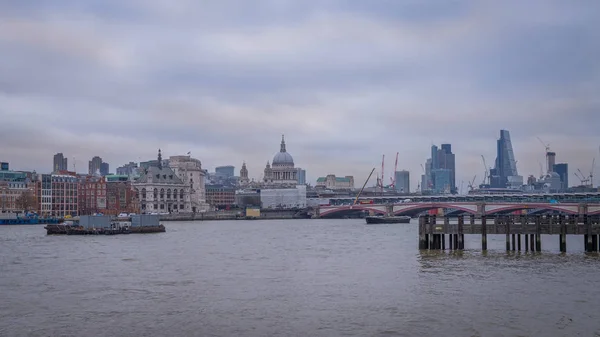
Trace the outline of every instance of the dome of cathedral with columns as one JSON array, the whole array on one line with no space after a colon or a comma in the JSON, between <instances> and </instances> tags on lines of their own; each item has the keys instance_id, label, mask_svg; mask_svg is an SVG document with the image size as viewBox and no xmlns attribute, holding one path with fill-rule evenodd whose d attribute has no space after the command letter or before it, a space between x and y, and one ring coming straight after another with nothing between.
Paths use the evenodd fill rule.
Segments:
<instances>
[{"instance_id":1,"label":"dome of cathedral with columns","mask_svg":"<svg viewBox=\"0 0 600 337\"><path fill-rule=\"evenodd\" d=\"M285 185L296 185L298 182L298 169L295 168L293 158L290 153L287 152L284 136L282 134L282 138L280 146L280 151L273 157L272 166L268 161L265 168L263 181L268 184Z\"/></svg>"}]
</instances>

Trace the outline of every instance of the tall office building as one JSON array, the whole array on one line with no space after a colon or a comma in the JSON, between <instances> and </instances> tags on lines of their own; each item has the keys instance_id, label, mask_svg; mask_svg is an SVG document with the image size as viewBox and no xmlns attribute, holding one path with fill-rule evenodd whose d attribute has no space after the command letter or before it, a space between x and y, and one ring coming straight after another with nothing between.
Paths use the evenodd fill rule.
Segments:
<instances>
[{"instance_id":1,"label":"tall office building","mask_svg":"<svg viewBox=\"0 0 600 337\"><path fill-rule=\"evenodd\" d=\"M394 187L397 192L404 193L410 193L410 176L409 171L401 170L403 171L396 171L394 175L395 175L394 180L395 178L395 185Z\"/></svg>"},{"instance_id":2,"label":"tall office building","mask_svg":"<svg viewBox=\"0 0 600 337\"><path fill-rule=\"evenodd\" d=\"M497 155L495 163L495 168L490 170L491 179L491 187L496 188L520 188L523 184L523 177L518 175L512 144L509 131L505 130L500 130L500 137L497 141Z\"/></svg>"},{"instance_id":3,"label":"tall office building","mask_svg":"<svg viewBox=\"0 0 600 337\"><path fill-rule=\"evenodd\" d=\"M305 185L306 183L306 170L304 169L298 168L298 185Z\"/></svg>"},{"instance_id":4,"label":"tall office building","mask_svg":"<svg viewBox=\"0 0 600 337\"><path fill-rule=\"evenodd\" d=\"M455 154L452 153L451 144L442 144L440 149L436 145L432 145L431 150L431 158L427 160L425 167L425 173L422 177L422 182L421 190L424 191L429 190L435 193L457 193L455 178L456 174L455 169Z\"/></svg>"},{"instance_id":5,"label":"tall office building","mask_svg":"<svg viewBox=\"0 0 600 337\"><path fill-rule=\"evenodd\" d=\"M119 175L124 175L131 176L136 174L138 166L138 164L133 162L129 162L129 163L117 168L116 170L116 174Z\"/></svg>"},{"instance_id":6,"label":"tall office building","mask_svg":"<svg viewBox=\"0 0 600 337\"><path fill-rule=\"evenodd\" d=\"M109 174L109 164L105 162L103 162L102 158L98 156L94 156L90 162L89 160L89 165L88 172L90 175L99 174L102 176L105 176Z\"/></svg>"},{"instance_id":7,"label":"tall office building","mask_svg":"<svg viewBox=\"0 0 600 337\"><path fill-rule=\"evenodd\" d=\"M230 178L234 176L235 175L234 172L235 170L234 166L230 165L226 165L228 166L222 166L216 167L215 171L216 175L224 179Z\"/></svg>"},{"instance_id":8,"label":"tall office building","mask_svg":"<svg viewBox=\"0 0 600 337\"><path fill-rule=\"evenodd\" d=\"M557 164L553 164L553 172L557 173L560 177L561 181L561 186L563 191L567 190L569 188L568 173L568 164L566 163L561 163Z\"/></svg>"},{"instance_id":9,"label":"tall office building","mask_svg":"<svg viewBox=\"0 0 600 337\"><path fill-rule=\"evenodd\" d=\"M58 153L54 155L53 162L53 172L64 171L68 170L68 162L66 157L64 157L63 153Z\"/></svg>"},{"instance_id":10,"label":"tall office building","mask_svg":"<svg viewBox=\"0 0 600 337\"><path fill-rule=\"evenodd\" d=\"M109 164L105 162L102 162L100 166L100 174L101 176L105 176L109 174Z\"/></svg>"}]
</instances>

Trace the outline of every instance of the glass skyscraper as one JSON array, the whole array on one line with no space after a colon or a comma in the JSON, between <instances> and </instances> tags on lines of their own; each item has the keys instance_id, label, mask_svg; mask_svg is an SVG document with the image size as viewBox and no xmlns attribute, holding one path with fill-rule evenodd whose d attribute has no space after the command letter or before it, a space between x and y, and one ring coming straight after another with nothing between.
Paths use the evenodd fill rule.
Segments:
<instances>
[{"instance_id":1,"label":"glass skyscraper","mask_svg":"<svg viewBox=\"0 0 600 337\"><path fill-rule=\"evenodd\" d=\"M495 168L490 172L491 178L491 186L497 188L519 188L523 183L523 177L518 175L512 144L509 131L505 130L500 130L500 137L497 141L497 155L495 163Z\"/></svg>"}]
</instances>

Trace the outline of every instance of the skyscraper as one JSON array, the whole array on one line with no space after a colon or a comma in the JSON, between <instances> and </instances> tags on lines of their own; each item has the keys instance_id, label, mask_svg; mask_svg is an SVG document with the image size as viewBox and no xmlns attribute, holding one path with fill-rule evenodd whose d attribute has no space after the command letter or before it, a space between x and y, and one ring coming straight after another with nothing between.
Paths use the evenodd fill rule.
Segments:
<instances>
[{"instance_id":1,"label":"skyscraper","mask_svg":"<svg viewBox=\"0 0 600 337\"><path fill-rule=\"evenodd\" d=\"M498 188L520 188L523 184L523 177L518 175L512 144L509 131L505 130L500 130L500 137L497 141L497 155L494 169L490 170L491 180L491 187Z\"/></svg>"},{"instance_id":2,"label":"skyscraper","mask_svg":"<svg viewBox=\"0 0 600 337\"><path fill-rule=\"evenodd\" d=\"M457 192L455 180L455 154L452 153L451 144L442 144L440 149L435 145L431 145L431 158L427 160L425 167L425 173L422 177L422 183L421 190L423 191L430 190L436 193L455 193Z\"/></svg>"},{"instance_id":3,"label":"skyscraper","mask_svg":"<svg viewBox=\"0 0 600 337\"><path fill-rule=\"evenodd\" d=\"M561 163L553 165L553 172L557 173L560 176L561 180L561 186L563 191L567 190L569 188L568 173L568 164L566 163Z\"/></svg>"},{"instance_id":4,"label":"skyscraper","mask_svg":"<svg viewBox=\"0 0 600 337\"><path fill-rule=\"evenodd\" d=\"M94 156L90 162L89 160L88 167L88 173L91 175L95 174L100 172L100 167L102 163L102 158L98 157L100 156Z\"/></svg>"},{"instance_id":5,"label":"skyscraper","mask_svg":"<svg viewBox=\"0 0 600 337\"><path fill-rule=\"evenodd\" d=\"M298 185L305 185L306 183L306 170L304 169L298 168Z\"/></svg>"},{"instance_id":6,"label":"skyscraper","mask_svg":"<svg viewBox=\"0 0 600 337\"><path fill-rule=\"evenodd\" d=\"M409 171L401 170L403 171L397 171L396 170L394 180L395 178L395 185L394 187L397 192L404 193L410 193L410 176Z\"/></svg>"},{"instance_id":7,"label":"skyscraper","mask_svg":"<svg viewBox=\"0 0 600 337\"><path fill-rule=\"evenodd\" d=\"M228 166L220 166L215 168L215 172L217 176L219 176L224 179L230 178L234 176L235 167L231 165L226 165Z\"/></svg>"},{"instance_id":8,"label":"skyscraper","mask_svg":"<svg viewBox=\"0 0 600 337\"><path fill-rule=\"evenodd\" d=\"M67 159L68 158L64 157L63 153L58 153L54 155L53 162L53 172L68 170L68 164Z\"/></svg>"},{"instance_id":9,"label":"skyscraper","mask_svg":"<svg viewBox=\"0 0 600 337\"><path fill-rule=\"evenodd\" d=\"M100 174L101 176L105 176L109 174L109 164L105 162L102 162L100 166Z\"/></svg>"}]
</instances>

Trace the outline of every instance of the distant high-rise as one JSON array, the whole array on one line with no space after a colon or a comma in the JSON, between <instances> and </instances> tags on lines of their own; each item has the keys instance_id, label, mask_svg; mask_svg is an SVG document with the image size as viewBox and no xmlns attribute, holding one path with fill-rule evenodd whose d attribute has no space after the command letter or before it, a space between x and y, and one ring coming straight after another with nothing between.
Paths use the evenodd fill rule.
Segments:
<instances>
[{"instance_id":1,"label":"distant high-rise","mask_svg":"<svg viewBox=\"0 0 600 337\"><path fill-rule=\"evenodd\" d=\"M109 174L109 164L105 162L102 162L100 166L100 174L101 176L105 176Z\"/></svg>"},{"instance_id":2,"label":"distant high-rise","mask_svg":"<svg viewBox=\"0 0 600 337\"><path fill-rule=\"evenodd\" d=\"M512 144L509 131L505 130L500 130L500 137L497 141L497 155L495 163L495 168L490 172L491 178L491 187L498 188L520 188L523 184L523 177L518 175Z\"/></svg>"},{"instance_id":3,"label":"distant high-rise","mask_svg":"<svg viewBox=\"0 0 600 337\"><path fill-rule=\"evenodd\" d=\"M53 172L64 171L68 170L68 162L66 157L64 157L63 153L58 153L54 155L53 162Z\"/></svg>"},{"instance_id":4,"label":"distant high-rise","mask_svg":"<svg viewBox=\"0 0 600 337\"><path fill-rule=\"evenodd\" d=\"M138 167L138 164L133 162L129 162L129 163L117 168L116 170L116 174L119 175L125 175L130 176L135 175Z\"/></svg>"},{"instance_id":5,"label":"distant high-rise","mask_svg":"<svg viewBox=\"0 0 600 337\"><path fill-rule=\"evenodd\" d=\"M554 164L553 167L553 172L557 173L560 176L562 189L563 191L568 189L569 187L568 172L568 164L566 163L560 163L558 164Z\"/></svg>"},{"instance_id":6,"label":"distant high-rise","mask_svg":"<svg viewBox=\"0 0 600 337\"><path fill-rule=\"evenodd\" d=\"M306 183L306 170L304 169L298 168L298 185L305 185Z\"/></svg>"},{"instance_id":7,"label":"distant high-rise","mask_svg":"<svg viewBox=\"0 0 600 337\"><path fill-rule=\"evenodd\" d=\"M430 190L436 193L457 193L455 178L456 174L455 169L455 154L452 153L451 144L442 144L440 149L435 145L431 145L431 158L427 160L425 168L425 173L422 177L422 183L421 190ZM435 177L437 173L439 177Z\"/></svg>"},{"instance_id":8,"label":"distant high-rise","mask_svg":"<svg viewBox=\"0 0 600 337\"><path fill-rule=\"evenodd\" d=\"M94 156L91 161L89 161L88 169L88 173L91 175L95 174L100 173L101 166L103 161L101 160L103 159L98 156Z\"/></svg>"},{"instance_id":9,"label":"distant high-rise","mask_svg":"<svg viewBox=\"0 0 600 337\"><path fill-rule=\"evenodd\" d=\"M222 166L216 167L215 172L217 176L221 176L220 177L225 179L233 177L235 175L234 170L235 172L235 167L230 165L226 165L228 166Z\"/></svg>"},{"instance_id":10,"label":"distant high-rise","mask_svg":"<svg viewBox=\"0 0 600 337\"><path fill-rule=\"evenodd\" d=\"M554 172L554 167L555 163L556 153L554 152L548 152L546 153L547 163L547 167L548 173Z\"/></svg>"},{"instance_id":11,"label":"distant high-rise","mask_svg":"<svg viewBox=\"0 0 600 337\"><path fill-rule=\"evenodd\" d=\"M394 175L395 182L395 186L394 187L397 192L404 193L410 193L410 176L409 171L401 170L403 171L396 171Z\"/></svg>"}]
</instances>

